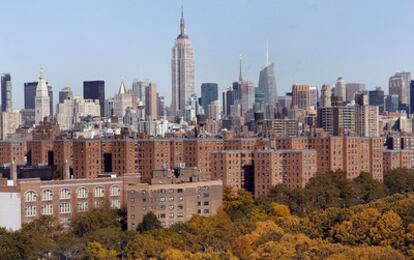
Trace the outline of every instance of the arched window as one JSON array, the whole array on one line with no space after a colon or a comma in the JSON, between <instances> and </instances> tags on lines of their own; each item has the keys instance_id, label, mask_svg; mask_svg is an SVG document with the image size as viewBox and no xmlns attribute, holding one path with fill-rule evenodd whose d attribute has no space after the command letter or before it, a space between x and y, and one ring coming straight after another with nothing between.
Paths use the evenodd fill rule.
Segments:
<instances>
[{"instance_id":1,"label":"arched window","mask_svg":"<svg viewBox=\"0 0 414 260\"><path fill-rule=\"evenodd\" d=\"M95 188L95 197L104 197L104 188L101 186L99 186Z\"/></svg>"},{"instance_id":2,"label":"arched window","mask_svg":"<svg viewBox=\"0 0 414 260\"><path fill-rule=\"evenodd\" d=\"M121 192L121 190L119 186L115 185L111 186L111 196L120 196Z\"/></svg>"},{"instance_id":3,"label":"arched window","mask_svg":"<svg viewBox=\"0 0 414 260\"><path fill-rule=\"evenodd\" d=\"M51 190L43 190L42 197L42 201L48 201L53 200L53 194Z\"/></svg>"},{"instance_id":4,"label":"arched window","mask_svg":"<svg viewBox=\"0 0 414 260\"><path fill-rule=\"evenodd\" d=\"M84 187L83 187L79 189L77 193L77 197L80 198L87 198L88 196L88 190Z\"/></svg>"},{"instance_id":5,"label":"arched window","mask_svg":"<svg viewBox=\"0 0 414 260\"><path fill-rule=\"evenodd\" d=\"M33 191L29 191L25 193L25 201L28 202L32 202L36 201L37 197L36 193Z\"/></svg>"},{"instance_id":6,"label":"arched window","mask_svg":"<svg viewBox=\"0 0 414 260\"><path fill-rule=\"evenodd\" d=\"M65 188L61 190L60 193L60 199L70 199L70 197L71 193L69 189Z\"/></svg>"}]
</instances>

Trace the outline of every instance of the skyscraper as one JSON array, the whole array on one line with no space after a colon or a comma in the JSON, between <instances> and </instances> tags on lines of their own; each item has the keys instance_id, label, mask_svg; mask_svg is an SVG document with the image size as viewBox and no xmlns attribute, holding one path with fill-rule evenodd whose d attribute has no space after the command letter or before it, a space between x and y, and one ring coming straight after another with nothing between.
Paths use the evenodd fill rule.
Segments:
<instances>
[{"instance_id":1,"label":"skyscraper","mask_svg":"<svg viewBox=\"0 0 414 260\"><path fill-rule=\"evenodd\" d=\"M382 113L384 110L384 101L385 103L384 96L384 91L380 88L382 87L376 87L376 89L371 91L369 91L369 105L374 106L378 106L379 108L379 113Z\"/></svg>"},{"instance_id":2,"label":"skyscraper","mask_svg":"<svg viewBox=\"0 0 414 260\"><path fill-rule=\"evenodd\" d=\"M218 100L218 84L214 83L202 83L201 88L201 104L204 110L206 116L207 114L208 116L208 105L212 102L216 100Z\"/></svg>"},{"instance_id":3,"label":"skyscraper","mask_svg":"<svg viewBox=\"0 0 414 260\"><path fill-rule=\"evenodd\" d=\"M320 107L331 107L332 104L331 101L332 92L331 87L330 85L324 84L321 89Z\"/></svg>"},{"instance_id":4,"label":"skyscraper","mask_svg":"<svg viewBox=\"0 0 414 260\"><path fill-rule=\"evenodd\" d=\"M180 33L175 41L174 47L172 49L172 57L171 61L172 71L172 101L171 110L174 115L180 114L184 111L186 104L189 100L190 96L194 94L195 86L194 52L191 41L186 33L183 14L183 10L181 10Z\"/></svg>"},{"instance_id":5,"label":"skyscraper","mask_svg":"<svg viewBox=\"0 0 414 260\"><path fill-rule=\"evenodd\" d=\"M345 101L346 99L346 85L344 79L342 77L338 77L337 82L336 80L334 95L337 97L342 98L342 101Z\"/></svg>"},{"instance_id":6,"label":"skyscraper","mask_svg":"<svg viewBox=\"0 0 414 260\"><path fill-rule=\"evenodd\" d=\"M11 78L10 74L1 74L1 111L5 112L8 108L11 109L12 107L12 89Z\"/></svg>"},{"instance_id":7,"label":"skyscraper","mask_svg":"<svg viewBox=\"0 0 414 260\"><path fill-rule=\"evenodd\" d=\"M271 105L275 106L277 102L277 89L275 77L274 72L274 64L272 63L269 64L268 55L268 50L266 50L266 66L260 71L258 87L263 91L265 99L264 102L267 105Z\"/></svg>"},{"instance_id":8,"label":"skyscraper","mask_svg":"<svg viewBox=\"0 0 414 260\"><path fill-rule=\"evenodd\" d=\"M145 104L146 110L146 114L151 120L155 120L158 119L158 101L156 85L155 83L151 83L146 87L145 94L145 99L146 103Z\"/></svg>"},{"instance_id":9,"label":"skyscraper","mask_svg":"<svg viewBox=\"0 0 414 260\"><path fill-rule=\"evenodd\" d=\"M103 117L105 113L105 81L84 81L83 84L83 95L84 99L90 99L95 100L95 99L99 100L101 115Z\"/></svg>"},{"instance_id":10,"label":"skyscraper","mask_svg":"<svg viewBox=\"0 0 414 260\"><path fill-rule=\"evenodd\" d=\"M48 85L48 83L46 83L47 85L49 100L50 112L49 110L50 115L53 115L53 90L52 86Z\"/></svg>"},{"instance_id":11,"label":"skyscraper","mask_svg":"<svg viewBox=\"0 0 414 260\"><path fill-rule=\"evenodd\" d=\"M401 105L402 104L410 104L410 91L411 73L409 72L399 72L389 78L389 93L390 95L394 94L399 95Z\"/></svg>"},{"instance_id":12,"label":"skyscraper","mask_svg":"<svg viewBox=\"0 0 414 260\"><path fill-rule=\"evenodd\" d=\"M71 97L73 96L71 87L66 87L62 88L59 92L59 103L63 103L65 99L69 98L67 97Z\"/></svg>"},{"instance_id":13,"label":"skyscraper","mask_svg":"<svg viewBox=\"0 0 414 260\"><path fill-rule=\"evenodd\" d=\"M310 86L309 85L301 84L294 84L292 88L292 108L296 108L306 110L311 106L310 90Z\"/></svg>"},{"instance_id":14,"label":"skyscraper","mask_svg":"<svg viewBox=\"0 0 414 260\"><path fill-rule=\"evenodd\" d=\"M346 97L345 101L348 102L350 102L354 100L355 94L359 92L364 90L365 88L365 84L361 83L346 83Z\"/></svg>"},{"instance_id":15,"label":"skyscraper","mask_svg":"<svg viewBox=\"0 0 414 260\"><path fill-rule=\"evenodd\" d=\"M42 68L40 71L39 80L36 88L35 105L35 123L38 124L43 121L44 118L50 116L50 98L49 96L47 84L44 78L44 73Z\"/></svg>"},{"instance_id":16,"label":"skyscraper","mask_svg":"<svg viewBox=\"0 0 414 260\"><path fill-rule=\"evenodd\" d=\"M414 84L414 80L411 80L410 83L410 100L412 100L413 102L410 103L410 113L414 113Z\"/></svg>"},{"instance_id":17,"label":"skyscraper","mask_svg":"<svg viewBox=\"0 0 414 260\"><path fill-rule=\"evenodd\" d=\"M35 109L35 102L36 90L38 82L28 82L24 83L24 108L27 109Z\"/></svg>"}]
</instances>

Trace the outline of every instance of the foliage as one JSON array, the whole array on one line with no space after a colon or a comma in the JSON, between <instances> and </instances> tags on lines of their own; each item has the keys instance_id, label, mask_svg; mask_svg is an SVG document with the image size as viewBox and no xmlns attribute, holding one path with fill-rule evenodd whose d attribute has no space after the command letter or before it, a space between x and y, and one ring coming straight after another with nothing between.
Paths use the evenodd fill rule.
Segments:
<instances>
[{"instance_id":1,"label":"foliage","mask_svg":"<svg viewBox=\"0 0 414 260\"><path fill-rule=\"evenodd\" d=\"M194 216L187 223L177 223L169 228L162 228L155 215L151 213L146 215L137 230L125 230L126 210L114 211L106 207L79 214L72 220L69 229L63 229L54 219L43 217L23 226L21 230L13 232L0 228L0 259L172 259L347 259L414 259L414 192L413 172L406 170L394 170L386 174L383 184L371 179L370 175L365 173L352 180L345 179L342 171L316 175L305 188L289 190L284 186L275 186L268 196L263 196L255 199L249 192L225 187L223 205L214 217Z\"/></svg>"},{"instance_id":2,"label":"foliage","mask_svg":"<svg viewBox=\"0 0 414 260\"><path fill-rule=\"evenodd\" d=\"M143 217L143 221L138 225L137 230L142 233L150 230L157 229L161 228L161 224L160 222L153 212L149 212Z\"/></svg>"}]
</instances>

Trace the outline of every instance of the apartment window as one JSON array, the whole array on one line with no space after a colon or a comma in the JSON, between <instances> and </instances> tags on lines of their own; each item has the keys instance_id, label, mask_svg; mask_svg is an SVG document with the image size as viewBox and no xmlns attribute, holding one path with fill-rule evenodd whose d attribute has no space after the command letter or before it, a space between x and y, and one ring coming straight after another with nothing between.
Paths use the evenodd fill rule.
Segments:
<instances>
[{"instance_id":1,"label":"apartment window","mask_svg":"<svg viewBox=\"0 0 414 260\"><path fill-rule=\"evenodd\" d=\"M177 206L178 211L179 210L183 210L183 206L184 205L180 204L178 205Z\"/></svg>"},{"instance_id":2,"label":"apartment window","mask_svg":"<svg viewBox=\"0 0 414 260\"><path fill-rule=\"evenodd\" d=\"M104 197L104 188L101 186L99 186L95 188L95 197Z\"/></svg>"},{"instance_id":3,"label":"apartment window","mask_svg":"<svg viewBox=\"0 0 414 260\"><path fill-rule=\"evenodd\" d=\"M53 205L51 204L45 204L47 205L42 205L41 210L41 214L44 215L53 215Z\"/></svg>"},{"instance_id":4,"label":"apartment window","mask_svg":"<svg viewBox=\"0 0 414 260\"><path fill-rule=\"evenodd\" d=\"M163 213L162 213L159 215L161 219L165 218L167 216Z\"/></svg>"},{"instance_id":5,"label":"apartment window","mask_svg":"<svg viewBox=\"0 0 414 260\"><path fill-rule=\"evenodd\" d=\"M77 193L77 197L82 199L83 198L87 198L88 196L88 190L85 188L83 187L79 189Z\"/></svg>"},{"instance_id":6,"label":"apartment window","mask_svg":"<svg viewBox=\"0 0 414 260\"><path fill-rule=\"evenodd\" d=\"M160 210L165 210L166 208L166 206L164 205L160 205Z\"/></svg>"},{"instance_id":7,"label":"apartment window","mask_svg":"<svg viewBox=\"0 0 414 260\"><path fill-rule=\"evenodd\" d=\"M209 214L209 209L204 209L204 214Z\"/></svg>"},{"instance_id":8,"label":"apartment window","mask_svg":"<svg viewBox=\"0 0 414 260\"><path fill-rule=\"evenodd\" d=\"M121 201L118 199L114 199L116 200L111 200L111 208L114 209L120 209L121 207Z\"/></svg>"},{"instance_id":9,"label":"apartment window","mask_svg":"<svg viewBox=\"0 0 414 260\"><path fill-rule=\"evenodd\" d=\"M53 195L51 191L49 190L44 190L42 193L42 201L49 201L53 199Z\"/></svg>"},{"instance_id":10,"label":"apartment window","mask_svg":"<svg viewBox=\"0 0 414 260\"><path fill-rule=\"evenodd\" d=\"M177 199L180 201L183 201L183 196L181 196Z\"/></svg>"},{"instance_id":11,"label":"apartment window","mask_svg":"<svg viewBox=\"0 0 414 260\"><path fill-rule=\"evenodd\" d=\"M78 203L78 211L80 212L84 212L88 210L88 202L85 201L83 202Z\"/></svg>"},{"instance_id":12,"label":"apartment window","mask_svg":"<svg viewBox=\"0 0 414 260\"><path fill-rule=\"evenodd\" d=\"M168 197L168 201L174 201L174 197Z\"/></svg>"},{"instance_id":13,"label":"apartment window","mask_svg":"<svg viewBox=\"0 0 414 260\"><path fill-rule=\"evenodd\" d=\"M160 202L164 202L165 201L165 197L160 197L159 201L160 199Z\"/></svg>"},{"instance_id":14,"label":"apartment window","mask_svg":"<svg viewBox=\"0 0 414 260\"><path fill-rule=\"evenodd\" d=\"M169 216L169 218L174 218L174 213L170 213Z\"/></svg>"},{"instance_id":15,"label":"apartment window","mask_svg":"<svg viewBox=\"0 0 414 260\"><path fill-rule=\"evenodd\" d=\"M120 196L121 192L121 190L119 186L115 185L113 186L111 186L111 196Z\"/></svg>"},{"instance_id":16,"label":"apartment window","mask_svg":"<svg viewBox=\"0 0 414 260\"><path fill-rule=\"evenodd\" d=\"M60 192L60 199L70 199L70 194L71 196L70 190L65 188L64 190L63 188Z\"/></svg>"},{"instance_id":17,"label":"apartment window","mask_svg":"<svg viewBox=\"0 0 414 260\"><path fill-rule=\"evenodd\" d=\"M28 206L24 208L24 215L27 217L32 217L36 216L36 206L30 205L32 206Z\"/></svg>"},{"instance_id":18,"label":"apartment window","mask_svg":"<svg viewBox=\"0 0 414 260\"><path fill-rule=\"evenodd\" d=\"M183 214L184 213L181 212L177 213L177 218L183 218Z\"/></svg>"},{"instance_id":19,"label":"apartment window","mask_svg":"<svg viewBox=\"0 0 414 260\"><path fill-rule=\"evenodd\" d=\"M204 201L203 205L206 206L210 205L209 204L209 202L208 201Z\"/></svg>"},{"instance_id":20,"label":"apartment window","mask_svg":"<svg viewBox=\"0 0 414 260\"><path fill-rule=\"evenodd\" d=\"M25 201L28 202L32 202L36 201L37 196L35 192L33 191L29 191L25 193Z\"/></svg>"},{"instance_id":21,"label":"apartment window","mask_svg":"<svg viewBox=\"0 0 414 260\"><path fill-rule=\"evenodd\" d=\"M61 203L60 206L60 212L61 214L70 213L71 211L70 203L64 202L66 203Z\"/></svg>"},{"instance_id":22,"label":"apartment window","mask_svg":"<svg viewBox=\"0 0 414 260\"><path fill-rule=\"evenodd\" d=\"M174 205L169 205L168 209L170 210L174 210Z\"/></svg>"}]
</instances>

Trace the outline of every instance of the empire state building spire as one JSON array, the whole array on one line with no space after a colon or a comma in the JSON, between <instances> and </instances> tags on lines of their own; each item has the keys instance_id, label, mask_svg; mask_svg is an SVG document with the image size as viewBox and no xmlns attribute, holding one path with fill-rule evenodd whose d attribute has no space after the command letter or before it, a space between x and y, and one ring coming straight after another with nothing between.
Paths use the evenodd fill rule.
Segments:
<instances>
[{"instance_id":1,"label":"empire state building spire","mask_svg":"<svg viewBox=\"0 0 414 260\"><path fill-rule=\"evenodd\" d=\"M180 33L178 37L177 37L178 39L183 38L188 38L187 34L186 36L185 26L183 10L183 5L181 5L181 10L180 27Z\"/></svg>"}]
</instances>

